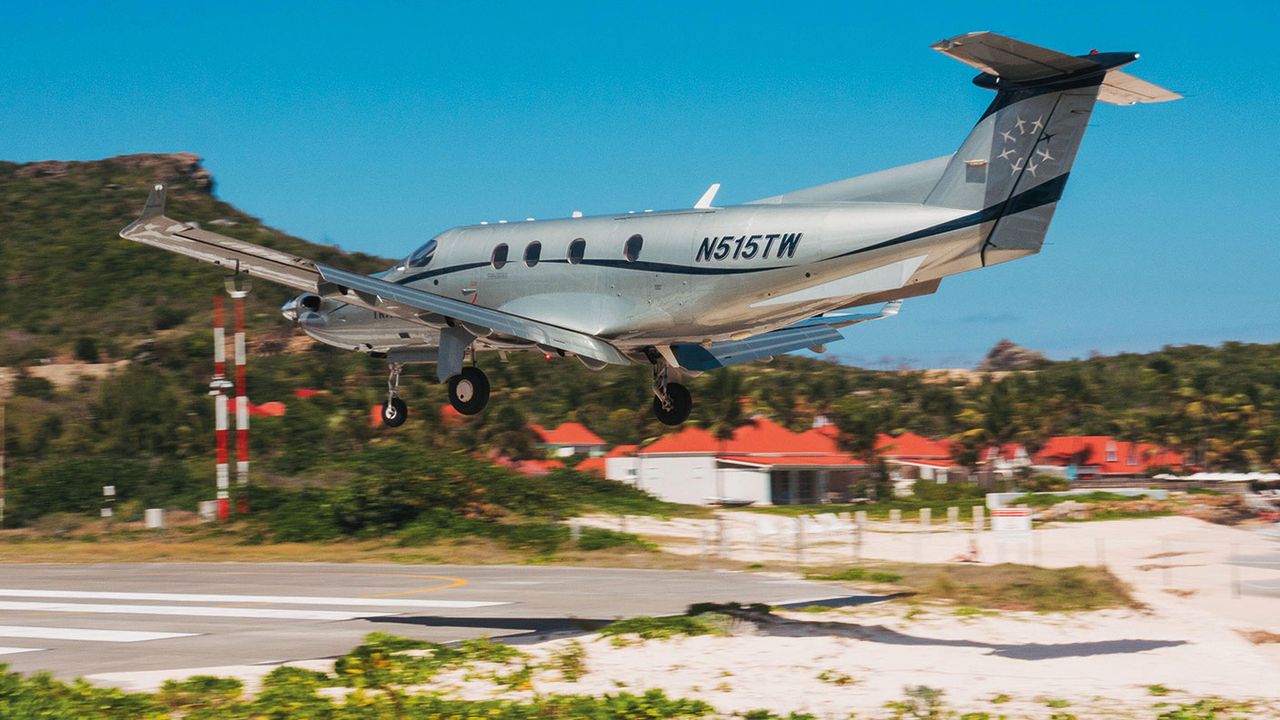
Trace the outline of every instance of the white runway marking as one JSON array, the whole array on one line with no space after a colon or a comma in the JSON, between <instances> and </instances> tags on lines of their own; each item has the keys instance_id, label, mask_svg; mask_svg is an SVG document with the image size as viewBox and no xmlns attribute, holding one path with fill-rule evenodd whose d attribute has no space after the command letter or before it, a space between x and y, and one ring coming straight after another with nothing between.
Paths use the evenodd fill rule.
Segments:
<instances>
[{"instance_id":1,"label":"white runway marking","mask_svg":"<svg viewBox=\"0 0 1280 720\"><path fill-rule=\"evenodd\" d=\"M119 600L175 602L219 602L308 605L330 605L411 608L442 608L465 609L512 604L507 602L418 599L374 598L319 596L286 596L162 593L15 589L0 588L0 597Z\"/></svg>"},{"instance_id":2,"label":"white runway marking","mask_svg":"<svg viewBox=\"0 0 1280 720\"><path fill-rule=\"evenodd\" d=\"M352 611L303 610L198 606L147 605L0 601L0 610L48 612L124 614L212 617L261 618L299 620L320 620L335 621L384 616L390 614Z\"/></svg>"},{"instance_id":3,"label":"white runway marking","mask_svg":"<svg viewBox=\"0 0 1280 720\"><path fill-rule=\"evenodd\" d=\"M40 651L44 650L44 648L26 648L4 647L0 647L0 655L14 654L27 652Z\"/></svg>"},{"instance_id":4,"label":"white runway marking","mask_svg":"<svg viewBox=\"0 0 1280 720\"><path fill-rule=\"evenodd\" d=\"M113 642L136 642L183 637L193 637L195 633L153 632L137 631L109 630L83 628L63 628L27 626L0 625L0 637L58 640Z\"/></svg>"}]
</instances>

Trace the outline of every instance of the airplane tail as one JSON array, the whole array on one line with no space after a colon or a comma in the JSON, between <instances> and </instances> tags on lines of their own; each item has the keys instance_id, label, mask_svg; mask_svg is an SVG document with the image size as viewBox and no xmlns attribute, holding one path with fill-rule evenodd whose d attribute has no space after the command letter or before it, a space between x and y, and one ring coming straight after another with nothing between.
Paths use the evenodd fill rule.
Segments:
<instances>
[{"instance_id":1,"label":"airplane tail","mask_svg":"<svg viewBox=\"0 0 1280 720\"><path fill-rule=\"evenodd\" d=\"M1130 104L1177 100L1179 95L1117 70L1138 58L1137 52L1111 52L1072 56L987 32L976 32L941 41L931 47L982 71L973 83L996 91L996 97L948 164L924 204L970 210L989 216L981 257L984 266L1038 253L1073 163L1095 103Z\"/></svg>"}]
</instances>

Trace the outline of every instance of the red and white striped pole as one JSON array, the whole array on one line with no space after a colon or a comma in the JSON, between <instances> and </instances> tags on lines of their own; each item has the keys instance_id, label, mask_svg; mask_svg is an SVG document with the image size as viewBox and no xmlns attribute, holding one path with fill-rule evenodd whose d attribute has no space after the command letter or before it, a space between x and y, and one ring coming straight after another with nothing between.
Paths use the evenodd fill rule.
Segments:
<instances>
[{"instance_id":1,"label":"red and white striped pole","mask_svg":"<svg viewBox=\"0 0 1280 720\"><path fill-rule=\"evenodd\" d=\"M235 330L234 338L236 398L235 415L236 429L237 483L240 489L237 511L243 513L248 512L248 498L246 493L249 480L249 417L246 378L246 347L244 327L244 301L247 291L237 290L230 293L234 300Z\"/></svg>"},{"instance_id":2,"label":"red and white striped pole","mask_svg":"<svg viewBox=\"0 0 1280 720\"><path fill-rule=\"evenodd\" d=\"M214 319L214 376L210 392L215 400L216 473L217 520L224 521L228 520L230 510L229 495L229 481L227 449L227 404L225 392L225 336L223 306L223 299L219 294L213 297Z\"/></svg>"}]
</instances>

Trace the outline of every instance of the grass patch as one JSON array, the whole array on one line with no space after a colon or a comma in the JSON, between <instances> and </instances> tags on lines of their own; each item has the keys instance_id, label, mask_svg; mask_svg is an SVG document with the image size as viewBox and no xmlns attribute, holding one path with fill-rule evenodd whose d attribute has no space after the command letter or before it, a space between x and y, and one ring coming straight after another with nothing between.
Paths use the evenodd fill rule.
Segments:
<instances>
[{"instance_id":1,"label":"grass patch","mask_svg":"<svg viewBox=\"0 0 1280 720\"><path fill-rule=\"evenodd\" d=\"M956 604L966 613L995 610L1021 610L1046 612L1079 611L1118 607L1140 607L1125 584L1104 568L1092 567L1046 568L1008 563L996 565L882 563L867 568L839 568L808 574L809 579L890 582L876 578L894 577L893 584L914 602L934 600Z\"/></svg>"},{"instance_id":2,"label":"grass patch","mask_svg":"<svg viewBox=\"0 0 1280 720\"><path fill-rule=\"evenodd\" d=\"M731 617L720 613L702 613L695 615L663 616L639 616L614 622L600 629L599 633L603 636L614 638L617 644L627 644L626 636L636 636L641 640L667 640L679 636L727 635Z\"/></svg>"},{"instance_id":3,"label":"grass patch","mask_svg":"<svg viewBox=\"0 0 1280 720\"><path fill-rule=\"evenodd\" d=\"M891 572L857 567L853 567L826 574L819 573L806 575L807 579L827 581L837 581L852 582L867 581L881 583L895 583L902 580L904 576Z\"/></svg>"}]
</instances>

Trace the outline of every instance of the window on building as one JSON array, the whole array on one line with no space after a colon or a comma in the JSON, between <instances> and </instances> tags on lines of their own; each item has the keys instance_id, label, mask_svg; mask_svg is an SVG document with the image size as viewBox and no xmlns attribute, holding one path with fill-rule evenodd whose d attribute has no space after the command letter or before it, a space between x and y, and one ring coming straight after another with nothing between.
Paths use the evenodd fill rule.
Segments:
<instances>
[{"instance_id":1,"label":"window on building","mask_svg":"<svg viewBox=\"0 0 1280 720\"><path fill-rule=\"evenodd\" d=\"M494 269L502 269L508 261L508 245L504 243L499 245L494 248L491 258L491 263Z\"/></svg>"},{"instance_id":2,"label":"window on building","mask_svg":"<svg viewBox=\"0 0 1280 720\"><path fill-rule=\"evenodd\" d=\"M410 268L418 268L423 267L430 263L438 246L438 241L434 238L428 241L411 255L407 263Z\"/></svg>"},{"instance_id":3,"label":"window on building","mask_svg":"<svg viewBox=\"0 0 1280 720\"><path fill-rule=\"evenodd\" d=\"M533 267L537 265L540 259L541 249L541 243L537 241L532 241L526 248L524 255L524 262L529 267Z\"/></svg>"},{"instance_id":4,"label":"window on building","mask_svg":"<svg viewBox=\"0 0 1280 720\"><path fill-rule=\"evenodd\" d=\"M636 262L640 255L643 245L643 236L636 234L630 237L626 242L624 246L624 256L628 262Z\"/></svg>"},{"instance_id":5,"label":"window on building","mask_svg":"<svg viewBox=\"0 0 1280 720\"><path fill-rule=\"evenodd\" d=\"M570 264L577 264L581 263L585 256L586 242L584 238L577 238L570 243L568 250L567 259Z\"/></svg>"},{"instance_id":6,"label":"window on building","mask_svg":"<svg viewBox=\"0 0 1280 720\"><path fill-rule=\"evenodd\" d=\"M1117 449L1114 442L1108 442L1106 449L1106 462L1113 463L1117 461Z\"/></svg>"}]
</instances>

